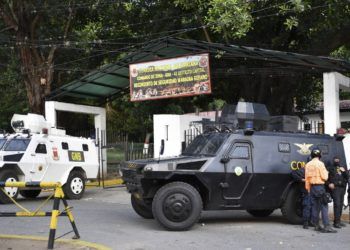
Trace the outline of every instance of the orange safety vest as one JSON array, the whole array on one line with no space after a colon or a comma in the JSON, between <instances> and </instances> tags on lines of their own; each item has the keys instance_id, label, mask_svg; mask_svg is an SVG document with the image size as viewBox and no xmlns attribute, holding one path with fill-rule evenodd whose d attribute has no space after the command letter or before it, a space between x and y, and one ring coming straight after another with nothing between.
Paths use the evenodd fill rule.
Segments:
<instances>
[{"instance_id":1,"label":"orange safety vest","mask_svg":"<svg viewBox=\"0 0 350 250\"><path fill-rule=\"evenodd\" d=\"M325 167L324 163L317 158L313 158L312 160L305 165L305 187L310 193L311 185L316 184L325 184L328 178L328 172Z\"/></svg>"}]
</instances>

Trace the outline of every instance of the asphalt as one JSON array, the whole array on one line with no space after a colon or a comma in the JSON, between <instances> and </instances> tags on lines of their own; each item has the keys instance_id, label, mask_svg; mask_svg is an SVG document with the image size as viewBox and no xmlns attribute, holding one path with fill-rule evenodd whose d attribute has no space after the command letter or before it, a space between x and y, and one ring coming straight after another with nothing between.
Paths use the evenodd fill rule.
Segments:
<instances>
[{"instance_id":1,"label":"asphalt","mask_svg":"<svg viewBox=\"0 0 350 250\"><path fill-rule=\"evenodd\" d=\"M334 234L317 233L313 229L305 230L300 226L287 224L278 209L272 215L266 218L255 218L244 211L225 211L203 212L201 221L189 231L183 232L170 232L165 230L153 220L147 220L140 217L132 210L130 203L130 195L122 188L103 189L98 187L86 191L84 198L79 201L69 201L69 205L73 207L73 212L82 240L93 243L97 243L112 249L134 250L153 249L264 249L349 249L350 242L349 238L350 232L350 225ZM19 235L32 235L38 237L47 237L49 230L49 218L0 218L0 234ZM71 230L68 219L60 216L58 226L57 237ZM39 205L48 193L44 193L38 200L23 200L22 204L32 209ZM15 211L14 205L0 205L0 211ZM52 205L50 201L50 205L43 208L49 211ZM63 238L68 239L73 235L71 234ZM349 213L347 209L344 213Z\"/></svg>"}]
</instances>

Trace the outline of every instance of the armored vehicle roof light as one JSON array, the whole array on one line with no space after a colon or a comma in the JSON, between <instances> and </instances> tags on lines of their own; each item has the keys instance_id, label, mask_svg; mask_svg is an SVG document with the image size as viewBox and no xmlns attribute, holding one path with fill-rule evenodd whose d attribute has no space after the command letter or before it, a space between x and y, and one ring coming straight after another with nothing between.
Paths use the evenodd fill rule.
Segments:
<instances>
[{"instance_id":1,"label":"armored vehicle roof light","mask_svg":"<svg viewBox=\"0 0 350 250\"><path fill-rule=\"evenodd\" d=\"M19 133L24 132L25 129L29 129L32 133L41 133L43 128L47 128L50 127L48 123L42 115L34 114L30 113L26 115L14 114L11 120L11 125L15 132Z\"/></svg>"},{"instance_id":2,"label":"armored vehicle roof light","mask_svg":"<svg viewBox=\"0 0 350 250\"><path fill-rule=\"evenodd\" d=\"M265 130L267 126L267 122L269 121L270 117L270 115L265 105L263 104L256 103L242 102L238 102L237 107L236 105L235 115L237 118L239 127L247 129L246 125L247 120L249 125L253 124L255 130ZM252 131L253 128L248 129Z\"/></svg>"},{"instance_id":3,"label":"armored vehicle roof light","mask_svg":"<svg viewBox=\"0 0 350 250\"><path fill-rule=\"evenodd\" d=\"M270 115L265 105L263 104L258 103L242 102L238 102L236 109L235 114L238 119L242 119L246 120L247 119L252 120L256 120L267 121L270 119Z\"/></svg>"},{"instance_id":4,"label":"armored vehicle roof light","mask_svg":"<svg viewBox=\"0 0 350 250\"><path fill-rule=\"evenodd\" d=\"M254 122L249 120L247 120L245 121L244 134L247 135L252 135L254 132Z\"/></svg>"}]
</instances>

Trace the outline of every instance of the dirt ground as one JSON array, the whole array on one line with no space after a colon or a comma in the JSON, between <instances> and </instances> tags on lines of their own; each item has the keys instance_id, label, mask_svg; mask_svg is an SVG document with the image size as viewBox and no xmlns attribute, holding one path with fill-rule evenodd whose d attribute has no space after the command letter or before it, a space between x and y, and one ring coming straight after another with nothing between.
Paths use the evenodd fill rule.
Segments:
<instances>
[{"instance_id":1,"label":"dirt ground","mask_svg":"<svg viewBox=\"0 0 350 250\"><path fill-rule=\"evenodd\" d=\"M24 250L22 249L31 250L46 250L47 248L47 241L41 240L18 239L14 239L0 238L0 249L5 250ZM57 250L96 250L96 248L94 248L83 246L59 242L55 242L54 249Z\"/></svg>"}]
</instances>

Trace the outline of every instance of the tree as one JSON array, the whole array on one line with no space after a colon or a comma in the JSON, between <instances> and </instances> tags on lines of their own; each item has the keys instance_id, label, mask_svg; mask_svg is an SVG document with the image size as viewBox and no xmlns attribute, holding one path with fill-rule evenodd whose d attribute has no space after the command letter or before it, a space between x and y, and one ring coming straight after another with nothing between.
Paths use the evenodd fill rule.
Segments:
<instances>
[{"instance_id":1,"label":"tree","mask_svg":"<svg viewBox=\"0 0 350 250\"><path fill-rule=\"evenodd\" d=\"M17 69L18 61L17 61L13 51L9 51L11 52L5 55L0 53L0 57L3 59L7 58L9 63L5 66L6 65L1 65L0 70L0 107L0 128L5 130L10 133L11 127L10 121L14 113L19 113L28 112L28 104L26 96L26 91L23 87L20 77L18 74Z\"/></svg>"},{"instance_id":2,"label":"tree","mask_svg":"<svg viewBox=\"0 0 350 250\"><path fill-rule=\"evenodd\" d=\"M43 113L43 105L45 96L50 94L53 80L53 71L54 57L57 47L48 45L45 49L36 47L35 45L42 35L51 33L51 31L60 32L63 37L67 36L74 13L71 10L67 18L53 18L48 15L44 15L43 12L37 12L35 8L38 4L37 1L8 1L2 0L0 3L0 14L6 27L3 29L10 32L14 38L11 42L16 44L21 66L21 71L27 92L28 101L32 112L39 113ZM47 1L43 6L48 5Z\"/></svg>"}]
</instances>

